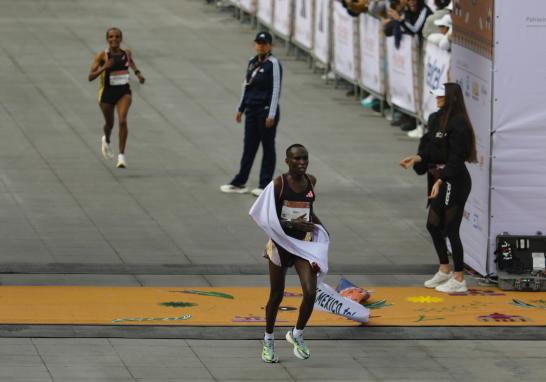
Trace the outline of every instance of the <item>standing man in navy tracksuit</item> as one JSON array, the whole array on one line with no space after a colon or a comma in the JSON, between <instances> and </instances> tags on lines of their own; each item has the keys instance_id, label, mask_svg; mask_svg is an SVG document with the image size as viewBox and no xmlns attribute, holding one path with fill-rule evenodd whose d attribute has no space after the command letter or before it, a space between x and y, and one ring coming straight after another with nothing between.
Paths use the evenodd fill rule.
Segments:
<instances>
[{"instance_id":1,"label":"standing man in navy tracksuit","mask_svg":"<svg viewBox=\"0 0 546 382\"><path fill-rule=\"evenodd\" d=\"M258 33L254 41L257 55L250 59L244 81L242 97L237 111L236 118L237 123L241 123L242 113L245 112L245 125L244 148L239 172L230 183L220 187L222 192L231 193L248 193L246 185L260 142L263 148L263 157L260 171L259 186L250 192L255 196L259 196L263 190L272 180L276 164L275 141L276 130L279 119L279 102L281 90L282 72L282 67L279 61L272 54L272 37L270 33L264 31Z\"/></svg>"}]
</instances>

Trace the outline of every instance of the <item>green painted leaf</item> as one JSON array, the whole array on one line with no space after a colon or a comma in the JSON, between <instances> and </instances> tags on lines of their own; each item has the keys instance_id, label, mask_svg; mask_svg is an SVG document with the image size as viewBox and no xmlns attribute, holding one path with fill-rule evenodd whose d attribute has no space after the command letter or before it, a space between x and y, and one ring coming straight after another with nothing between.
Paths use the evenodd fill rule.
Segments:
<instances>
[{"instance_id":1,"label":"green painted leaf","mask_svg":"<svg viewBox=\"0 0 546 382\"><path fill-rule=\"evenodd\" d=\"M234 299L234 297L233 296L226 293L209 291L189 290L185 290L180 293L185 293L192 294L208 296L215 297L230 299Z\"/></svg>"},{"instance_id":2,"label":"green painted leaf","mask_svg":"<svg viewBox=\"0 0 546 382\"><path fill-rule=\"evenodd\" d=\"M160 303L161 306L172 307L176 308L183 307L188 307L197 306L198 304L191 302L184 302L173 301L169 302L164 302Z\"/></svg>"}]
</instances>

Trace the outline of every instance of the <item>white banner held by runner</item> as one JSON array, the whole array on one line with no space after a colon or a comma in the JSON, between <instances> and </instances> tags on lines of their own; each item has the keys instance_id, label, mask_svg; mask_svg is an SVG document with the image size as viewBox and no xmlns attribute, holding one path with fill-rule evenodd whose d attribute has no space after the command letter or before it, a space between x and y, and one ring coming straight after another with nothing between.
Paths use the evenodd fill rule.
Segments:
<instances>
[{"instance_id":1,"label":"white banner held by runner","mask_svg":"<svg viewBox=\"0 0 546 382\"><path fill-rule=\"evenodd\" d=\"M360 54L361 58L360 73L360 81L363 86L381 95L385 93L384 72L384 63L382 51L383 43L382 24L380 20L365 13L360 14L360 26L359 30L360 36Z\"/></svg>"},{"instance_id":2,"label":"white banner held by runner","mask_svg":"<svg viewBox=\"0 0 546 382\"><path fill-rule=\"evenodd\" d=\"M546 96L546 80L544 40L546 28L546 2L542 0L527 0L523 2L499 1L495 2L495 40L499 42L495 45L494 80L494 103L493 124L495 131L493 137L492 162L491 219L490 254L494 249L495 237L503 232L518 235L534 235L537 231L546 232L546 110L544 103Z\"/></svg>"},{"instance_id":3,"label":"white banner held by runner","mask_svg":"<svg viewBox=\"0 0 546 382\"><path fill-rule=\"evenodd\" d=\"M319 310L342 316L355 321L365 323L369 321L369 310L362 305L353 301L343 297L331 287L322 282L317 285L317 292L314 307Z\"/></svg>"},{"instance_id":4,"label":"white banner held by runner","mask_svg":"<svg viewBox=\"0 0 546 382\"><path fill-rule=\"evenodd\" d=\"M391 103L405 110L413 113L417 112L416 102L414 93L416 84L414 76L413 66L413 38L407 35L402 35L399 48L395 47L394 37L389 37L386 39L388 68L388 79L390 99Z\"/></svg>"},{"instance_id":5,"label":"white banner held by runner","mask_svg":"<svg viewBox=\"0 0 546 382\"><path fill-rule=\"evenodd\" d=\"M311 49L312 45L313 15L313 7L314 2L311 0L295 0L294 19L294 39L297 44L306 49Z\"/></svg>"},{"instance_id":6,"label":"white banner held by runner","mask_svg":"<svg viewBox=\"0 0 546 382\"><path fill-rule=\"evenodd\" d=\"M238 0L239 6L240 8L249 13L252 14L256 13L256 0Z\"/></svg>"},{"instance_id":7,"label":"white banner held by runner","mask_svg":"<svg viewBox=\"0 0 546 382\"><path fill-rule=\"evenodd\" d=\"M329 36L330 22L330 0L315 0L315 11L314 30L313 53L314 57L323 64L328 64L330 51L330 40Z\"/></svg>"},{"instance_id":8,"label":"white banner held by runner","mask_svg":"<svg viewBox=\"0 0 546 382\"><path fill-rule=\"evenodd\" d=\"M265 25L269 27L272 26L273 20L273 0L257 0L257 17L260 23Z\"/></svg>"},{"instance_id":9,"label":"white banner held by runner","mask_svg":"<svg viewBox=\"0 0 546 382\"><path fill-rule=\"evenodd\" d=\"M293 0L275 0L273 20L273 28L276 33L281 36L285 38L290 38L292 34L292 10Z\"/></svg>"},{"instance_id":10,"label":"white banner held by runner","mask_svg":"<svg viewBox=\"0 0 546 382\"><path fill-rule=\"evenodd\" d=\"M423 77L422 110L423 117L426 122L430 114L438 110L435 96L431 94L431 91L436 89L448 81L448 76L451 58L451 54L447 51L439 47L438 45L424 41Z\"/></svg>"},{"instance_id":11,"label":"white banner held by runner","mask_svg":"<svg viewBox=\"0 0 546 382\"><path fill-rule=\"evenodd\" d=\"M333 6L333 24L332 28L333 36L334 71L346 79L352 81L356 80L355 60L354 51L354 25L353 18L348 14L346 9L340 3L336 1Z\"/></svg>"}]
</instances>

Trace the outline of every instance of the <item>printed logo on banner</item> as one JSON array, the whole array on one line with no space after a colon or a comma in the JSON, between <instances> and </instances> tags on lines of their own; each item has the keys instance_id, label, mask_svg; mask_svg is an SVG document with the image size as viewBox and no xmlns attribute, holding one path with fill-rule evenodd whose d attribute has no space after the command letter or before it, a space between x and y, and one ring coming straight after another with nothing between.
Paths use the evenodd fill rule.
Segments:
<instances>
[{"instance_id":1,"label":"printed logo on banner","mask_svg":"<svg viewBox=\"0 0 546 382\"><path fill-rule=\"evenodd\" d=\"M470 87L470 78L468 75L465 79L464 88L464 92L466 97L470 97L471 96Z\"/></svg>"},{"instance_id":2,"label":"printed logo on banner","mask_svg":"<svg viewBox=\"0 0 546 382\"><path fill-rule=\"evenodd\" d=\"M480 223L479 215L477 213L473 213L472 216L471 223L473 228L474 228L481 232L483 231L482 227Z\"/></svg>"},{"instance_id":3,"label":"printed logo on banner","mask_svg":"<svg viewBox=\"0 0 546 382\"><path fill-rule=\"evenodd\" d=\"M480 86L478 82L474 81L472 83L472 97L475 101L479 101L480 91Z\"/></svg>"},{"instance_id":4,"label":"printed logo on banner","mask_svg":"<svg viewBox=\"0 0 546 382\"><path fill-rule=\"evenodd\" d=\"M438 60L430 58L430 61L427 62L426 75L426 85L432 89L437 89L441 85L440 81L441 81L446 70L447 69L445 64L441 65L438 64Z\"/></svg>"},{"instance_id":5,"label":"printed logo on banner","mask_svg":"<svg viewBox=\"0 0 546 382\"><path fill-rule=\"evenodd\" d=\"M468 212L470 211L464 210L463 214L463 218L470 223L471 226L475 229L481 232L483 232L483 228L480 222L480 215L477 213L472 213Z\"/></svg>"}]
</instances>

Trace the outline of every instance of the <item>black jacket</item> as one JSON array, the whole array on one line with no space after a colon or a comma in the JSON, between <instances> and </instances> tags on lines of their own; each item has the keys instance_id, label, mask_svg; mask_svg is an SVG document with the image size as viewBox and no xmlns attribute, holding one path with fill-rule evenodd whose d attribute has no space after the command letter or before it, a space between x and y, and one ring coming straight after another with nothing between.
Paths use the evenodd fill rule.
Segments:
<instances>
[{"instance_id":1,"label":"black jacket","mask_svg":"<svg viewBox=\"0 0 546 382\"><path fill-rule=\"evenodd\" d=\"M411 35L417 35L422 38L422 31L424 27L426 19L432 14L432 12L429 7L425 5L420 11L415 13L408 10L404 14L404 19L401 23L403 33Z\"/></svg>"},{"instance_id":2,"label":"black jacket","mask_svg":"<svg viewBox=\"0 0 546 382\"><path fill-rule=\"evenodd\" d=\"M281 89L282 75L283 70L281 65L277 58L269 55L265 61L260 64L258 60L258 56L251 58L247 67L241 100L237 110L243 113L246 109L259 108L269 109L268 118L274 119L278 114Z\"/></svg>"},{"instance_id":3,"label":"black jacket","mask_svg":"<svg viewBox=\"0 0 546 382\"><path fill-rule=\"evenodd\" d=\"M472 146L472 137L470 129L466 126L466 122L463 115L455 115L449 119L445 132L442 132L441 123L443 109L430 115L428 122L428 132L421 138L418 149L418 155L422 158L421 162L414 164L414 171L420 175L428 173L428 186L429 194L432 187L432 176L427 170L437 164L445 165L440 177L443 181L454 182L467 171L465 163L470 157Z\"/></svg>"}]
</instances>

